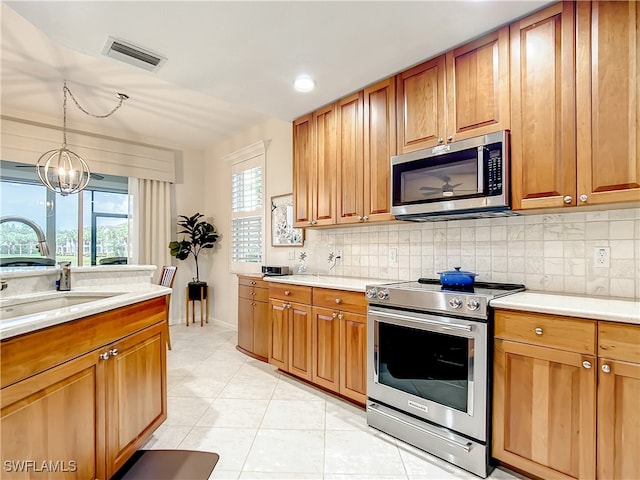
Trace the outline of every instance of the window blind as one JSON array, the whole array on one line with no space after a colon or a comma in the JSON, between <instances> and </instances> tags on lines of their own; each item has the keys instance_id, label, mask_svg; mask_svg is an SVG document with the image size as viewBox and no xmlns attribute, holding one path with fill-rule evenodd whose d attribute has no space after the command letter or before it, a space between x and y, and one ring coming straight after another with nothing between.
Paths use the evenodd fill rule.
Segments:
<instances>
[{"instance_id":1,"label":"window blind","mask_svg":"<svg viewBox=\"0 0 640 480\"><path fill-rule=\"evenodd\" d=\"M241 273L258 273L264 257L264 232L265 228L264 195L264 153L258 154L252 151L245 156L241 150L235 156L231 171L231 249L230 262L231 271Z\"/></svg>"}]
</instances>

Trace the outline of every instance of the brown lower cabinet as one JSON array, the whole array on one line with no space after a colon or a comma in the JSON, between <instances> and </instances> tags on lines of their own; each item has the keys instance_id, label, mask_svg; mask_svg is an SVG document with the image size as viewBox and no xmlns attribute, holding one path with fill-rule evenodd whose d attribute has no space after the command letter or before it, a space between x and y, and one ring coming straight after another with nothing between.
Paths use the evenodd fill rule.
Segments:
<instances>
[{"instance_id":1,"label":"brown lower cabinet","mask_svg":"<svg viewBox=\"0 0 640 480\"><path fill-rule=\"evenodd\" d=\"M289 285L277 283L270 286L269 351L269 362L278 368L363 405L366 399L366 302L362 293L330 289Z\"/></svg>"},{"instance_id":2,"label":"brown lower cabinet","mask_svg":"<svg viewBox=\"0 0 640 480\"><path fill-rule=\"evenodd\" d=\"M493 423L492 455L507 465L541 478L574 479L615 479L640 478L640 464L637 456L627 453L640 450L640 412L637 407L640 396L640 326L523 312L497 311L495 319Z\"/></svg>"},{"instance_id":3,"label":"brown lower cabinet","mask_svg":"<svg viewBox=\"0 0 640 480\"><path fill-rule=\"evenodd\" d=\"M12 338L2 342L3 355L1 361L3 384L0 397L1 459L4 468L18 468L17 462L31 460L41 468L44 462L52 468L66 469L67 473L55 478L96 479L110 478L148 439L152 433L166 418L166 349L165 298L163 297ZM19 364L25 355L32 355L32 361ZM69 344L71 334L75 340Z\"/></svg>"},{"instance_id":4,"label":"brown lower cabinet","mask_svg":"<svg viewBox=\"0 0 640 480\"><path fill-rule=\"evenodd\" d=\"M238 302L238 342L237 349L253 357L264 361L268 359L269 316L268 287L268 282L254 276L238 276L239 295Z\"/></svg>"}]
</instances>

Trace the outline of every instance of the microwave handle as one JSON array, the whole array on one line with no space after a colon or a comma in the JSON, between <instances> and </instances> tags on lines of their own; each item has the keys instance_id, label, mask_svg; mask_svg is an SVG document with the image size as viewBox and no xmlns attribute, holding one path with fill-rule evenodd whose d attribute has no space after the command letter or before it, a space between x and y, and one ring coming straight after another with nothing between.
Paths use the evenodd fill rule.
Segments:
<instances>
[{"instance_id":1,"label":"microwave handle","mask_svg":"<svg viewBox=\"0 0 640 480\"><path fill-rule=\"evenodd\" d=\"M477 193L484 193L484 181L485 149L482 145L477 148Z\"/></svg>"}]
</instances>

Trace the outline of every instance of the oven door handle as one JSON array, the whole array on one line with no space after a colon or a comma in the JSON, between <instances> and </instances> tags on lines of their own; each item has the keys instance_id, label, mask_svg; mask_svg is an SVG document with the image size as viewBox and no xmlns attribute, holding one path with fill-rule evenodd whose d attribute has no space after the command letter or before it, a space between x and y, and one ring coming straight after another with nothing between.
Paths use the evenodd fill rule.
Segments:
<instances>
[{"instance_id":1,"label":"oven door handle","mask_svg":"<svg viewBox=\"0 0 640 480\"><path fill-rule=\"evenodd\" d=\"M471 451L473 443L469 443L463 444L438 433L428 430L413 424L395 416L388 413L378 408L377 404L369 404L369 409L375 410L376 414L379 414L388 418L419 431L419 432L435 437L439 439L447 442L454 446L463 449L467 454Z\"/></svg>"},{"instance_id":2,"label":"oven door handle","mask_svg":"<svg viewBox=\"0 0 640 480\"><path fill-rule=\"evenodd\" d=\"M410 321L412 325L418 323L427 324L443 330L453 330L471 332L473 327L470 325L447 324L436 320L432 320L424 318L413 317L405 315L380 311L371 309L369 313L376 316L395 320L408 327Z\"/></svg>"}]
</instances>

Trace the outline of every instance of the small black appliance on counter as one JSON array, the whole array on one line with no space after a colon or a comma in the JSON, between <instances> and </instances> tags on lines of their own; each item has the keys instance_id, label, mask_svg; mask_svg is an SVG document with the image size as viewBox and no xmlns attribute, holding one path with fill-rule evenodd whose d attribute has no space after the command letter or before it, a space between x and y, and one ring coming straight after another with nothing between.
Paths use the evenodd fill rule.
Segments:
<instances>
[{"instance_id":1,"label":"small black appliance on counter","mask_svg":"<svg viewBox=\"0 0 640 480\"><path fill-rule=\"evenodd\" d=\"M266 276L282 276L290 274L290 268L287 266L270 266L262 266L262 273Z\"/></svg>"}]
</instances>

